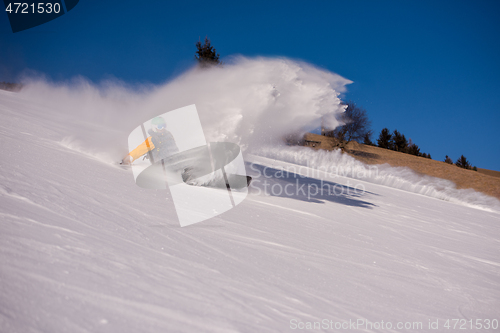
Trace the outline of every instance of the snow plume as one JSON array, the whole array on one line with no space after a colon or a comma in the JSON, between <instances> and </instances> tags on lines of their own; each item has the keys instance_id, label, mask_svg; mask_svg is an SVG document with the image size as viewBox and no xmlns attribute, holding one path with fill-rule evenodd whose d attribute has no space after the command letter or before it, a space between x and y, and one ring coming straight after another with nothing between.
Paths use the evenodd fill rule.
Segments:
<instances>
[{"instance_id":1,"label":"snow plume","mask_svg":"<svg viewBox=\"0 0 500 333\"><path fill-rule=\"evenodd\" d=\"M64 147L109 162L117 162L128 152L127 137L132 130L143 122L165 112L196 103L207 141L227 141L239 144L245 152L317 168L336 166L352 171L359 171L366 167L360 162L338 152L315 151L304 148L275 145L291 133L300 134L323 125L332 129L339 125L335 117L345 110L340 104L339 94L345 91L345 86L351 82L339 76L306 63L287 59L253 58L236 57L222 68L213 68L206 70L194 68L169 82L159 86L147 85L133 87L117 81L106 81L96 86L81 78L64 83L51 83L43 79L31 79L18 95L29 103L31 115L42 119L40 126L46 125L54 133L53 137ZM500 210L500 204L497 199L469 190L458 190L452 182L427 176L421 176L407 169L386 166L378 166L378 175L360 178L357 172L347 176L459 203Z\"/></svg>"},{"instance_id":2,"label":"snow plume","mask_svg":"<svg viewBox=\"0 0 500 333\"><path fill-rule=\"evenodd\" d=\"M253 152L258 155L316 169L334 177L339 176L344 176L424 195L484 210L500 212L500 200L471 189L457 189L454 183L448 180L438 178L425 175L420 175L408 168L400 167L392 167L387 164L381 165L367 165L338 150L333 151L315 150L305 147L274 147L268 146Z\"/></svg>"},{"instance_id":3,"label":"snow plume","mask_svg":"<svg viewBox=\"0 0 500 333\"><path fill-rule=\"evenodd\" d=\"M273 143L292 133L299 135L320 126L322 119L324 126L333 129L338 125L335 115L345 110L340 104L339 94L345 91L345 85L352 82L333 73L319 69L307 63L281 58L276 59L236 57L224 67L205 70L194 68L164 85L156 86L129 87L122 83L108 81L96 86L83 79L76 79L66 84L55 84L42 80L29 80L22 94L36 105L48 106L58 123L66 127L69 137L64 142L67 147L73 140L80 150L106 150L116 160L126 153L127 135L139 124L159 114L192 104L196 105L207 141L230 141L238 144L245 150L251 147L259 147L265 143Z\"/></svg>"}]
</instances>

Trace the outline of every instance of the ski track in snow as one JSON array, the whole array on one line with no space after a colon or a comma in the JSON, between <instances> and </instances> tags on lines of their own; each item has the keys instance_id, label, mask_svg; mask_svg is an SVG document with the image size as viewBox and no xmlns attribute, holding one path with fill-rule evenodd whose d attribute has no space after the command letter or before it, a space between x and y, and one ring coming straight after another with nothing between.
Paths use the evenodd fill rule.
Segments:
<instances>
[{"instance_id":1,"label":"ski track in snow","mask_svg":"<svg viewBox=\"0 0 500 333\"><path fill-rule=\"evenodd\" d=\"M0 214L2 226L0 237L0 332L291 332L290 321L311 322L324 320L343 321L365 319L374 322L423 322L424 330L356 329L360 332L425 332L429 321L452 319L497 319L500 306L499 213L392 188L380 183L321 173L315 177L303 178L291 174L283 178L266 178L270 185L297 185L326 181L347 187L355 181L365 186L366 192L335 196L265 195L263 184L256 181L247 199L234 209L207 221L180 229L168 191L141 189L135 185L130 171L118 168L69 143L65 128L40 107L34 107L21 96L0 91L0 138L3 146L0 181ZM247 160L260 170L266 167L278 169L298 164L277 160L268 152L267 157L247 155ZM14 124L30 116L22 128Z\"/></svg>"}]
</instances>

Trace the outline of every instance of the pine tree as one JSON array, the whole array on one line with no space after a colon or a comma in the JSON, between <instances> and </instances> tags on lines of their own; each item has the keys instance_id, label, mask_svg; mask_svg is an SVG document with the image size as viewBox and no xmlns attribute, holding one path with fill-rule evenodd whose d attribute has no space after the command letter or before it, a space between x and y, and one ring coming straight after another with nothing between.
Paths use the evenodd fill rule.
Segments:
<instances>
[{"instance_id":1,"label":"pine tree","mask_svg":"<svg viewBox=\"0 0 500 333\"><path fill-rule=\"evenodd\" d=\"M387 149L391 149L392 143L392 136L388 129L387 128L383 128L381 132L377 141L377 143L378 147Z\"/></svg>"},{"instance_id":2,"label":"pine tree","mask_svg":"<svg viewBox=\"0 0 500 333\"><path fill-rule=\"evenodd\" d=\"M205 68L216 65L222 65L222 61L219 58L220 54L216 53L216 49L211 45L211 41L206 36L203 45L200 40L196 44L197 52L196 50L195 59L199 62L200 67Z\"/></svg>"},{"instance_id":3,"label":"pine tree","mask_svg":"<svg viewBox=\"0 0 500 333\"><path fill-rule=\"evenodd\" d=\"M451 158L447 155L446 156L444 162L448 163L449 164L453 164L453 162Z\"/></svg>"},{"instance_id":4,"label":"pine tree","mask_svg":"<svg viewBox=\"0 0 500 333\"><path fill-rule=\"evenodd\" d=\"M471 166L469 162L464 155L461 155L461 156L455 163L457 166L466 169L471 169Z\"/></svg>"},{"instance_id":5,"label":"pine tree","mask_svg":"<svg viewBox=\"0 0 500 333\"><path fill-rule=\"evenodd\" d=\"M408 154L411 154L417 156L421 156L420 149L416 144L412 142L411 138L410 138L408 144L408 146L407 150Z\"/></svg>"},{"instance_id":6,"label":"pine tree","mask_svg":"<svg viewBox=\"0 0 500 333\"><path fill-rule=\"evenodd\" d=\"M18 92L25 86L22 84L18 83L0 82L0 89L14 92Z\"/></svg>"},{"instance_id":7,"label":"pine tree","mask_svg":"<svg viewBox=\"0 0 500 333\"><path fill-rule=\"evenodd\" d=\"M371 140L371 137L372 133L373 132L369 131L367 132L366 132L363 139L363 143L366 145L374 146L374 144Z\"/></svg>"},{"instance_id":8,"label":"pine tree","mask_svg":"<svg viewBox=\"0 0 500 333\"><path fill-rule=\"evenodd\" d=\"M407 150L408 142L403 134L402 134L396 130L393 133L392 137L394 142L393 149L400 152L404 152Z\"/></svg>"}]
</instances>

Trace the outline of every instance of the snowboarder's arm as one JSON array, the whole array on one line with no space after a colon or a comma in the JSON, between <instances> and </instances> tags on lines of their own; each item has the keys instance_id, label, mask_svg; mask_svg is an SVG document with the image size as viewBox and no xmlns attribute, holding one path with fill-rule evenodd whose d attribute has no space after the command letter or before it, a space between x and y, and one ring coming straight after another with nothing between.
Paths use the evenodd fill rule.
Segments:
<instances>
[{"instance_id":1,"label":"snowboarder's arm","mask_svg":"<svg viewBox=\"0 0 500 333\"><path fill-rule=\"evenodd\" d=\"M131 156L134 161L151 150L154 149L154 145L151 139L151 137L148 137L145 141L129 153L127 156Z\"/></svg>"}]
</instances>

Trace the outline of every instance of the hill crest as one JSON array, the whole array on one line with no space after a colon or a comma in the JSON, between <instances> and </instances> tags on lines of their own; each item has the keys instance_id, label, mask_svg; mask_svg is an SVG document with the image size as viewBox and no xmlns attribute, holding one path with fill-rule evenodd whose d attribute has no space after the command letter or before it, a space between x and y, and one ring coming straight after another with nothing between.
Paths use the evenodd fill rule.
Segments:
<instances>
[{"instance_id":1,"label":"hill crest","mask_svg":"<svg viewBox=\"0 0 500 333\"><path fill-rule=\"evenodd\" d=\"M311 133L307 133L304 138L304 145L316 150L322 149L327 150L342 149L343 152L364 163L369 165L382 164L386 163L394 167L407 167L420 174L424 174L430 176L449 180L455 183L458 189L465 189L470 188L475 190L500 199L500 172L492 170L478 168L478 171L468 170L457 167L456 165L421 157L372 146L362 144L352 141L346 144L340 143L333 138Z\"/></svg>"}]
</instances>

